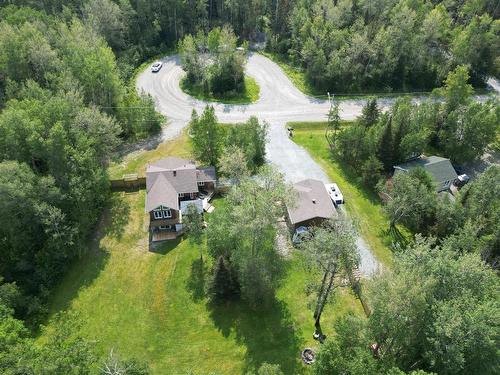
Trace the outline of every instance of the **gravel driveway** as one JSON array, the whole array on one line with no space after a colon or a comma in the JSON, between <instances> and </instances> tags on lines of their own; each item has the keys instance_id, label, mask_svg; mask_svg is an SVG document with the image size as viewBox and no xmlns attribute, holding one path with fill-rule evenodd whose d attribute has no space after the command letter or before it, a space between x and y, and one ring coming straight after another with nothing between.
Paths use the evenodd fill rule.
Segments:
<instances>
[{"instance_id":1,"label":"gravel driveway","mask_svg":"<svg viewBox=\"0 0 500 375\"><path fill-rule=\"evenodd\" d=\"M277 64L260 54L249 54L245 72L254 78L260 86L260 96L257 102L247 105L232 105L217 103L212 103L219 121L227 123L245 122L252 115L270 123L267 148L268 161L276 166L283 173L288 181L293 183L306 178L313 178L326 182L330 182L325 173L307 152L288 138L285 126L288 121L324 121L330 105L327 101L306 96L296 88ZM178 83L185 74L181 67L178 56L171 56L162 60L164 64L159 73L152 73L149 68L139 75L137 81L137 89L152 95L160 112L167 116L169 123L162 131L161 140L168 140L177 137L188 123L193 109L201 112L207 103L193 98L182 92ZM379 269L379 264L372 254L366 242L360 237L357 242L361 258L360 271L369 277ZM340 101L340 110L342 119L353 119L360 115L365 99ZM380 107L385 110L394 103L394 99L386 98L378 101ZM420 102L424 97L413 97L413 101ZM481 96L477 100L485 100Z\"/></svg>"}]
</instances>

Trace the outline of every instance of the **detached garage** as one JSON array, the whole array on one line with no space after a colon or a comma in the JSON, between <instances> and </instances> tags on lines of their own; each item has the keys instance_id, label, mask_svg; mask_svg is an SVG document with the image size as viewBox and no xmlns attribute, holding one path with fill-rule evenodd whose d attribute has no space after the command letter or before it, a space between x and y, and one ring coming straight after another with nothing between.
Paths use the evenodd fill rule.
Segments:
<instances>
[{"instance_id":1,"label":"detached garage","mask_svg":"<svg viewBox=\"0 0 500 375\"><path fill-rule=\"evenodd\" d=\"M294 184L294 188L298 194L297 203L295 207L287 207L287 211L288 215L287 220L289 226L292 231L301 226L306 226L317 225L326 220L334 218L338 216L333 203L322 181L311 179L307 179Z\"/></svg>"}]
</instances>

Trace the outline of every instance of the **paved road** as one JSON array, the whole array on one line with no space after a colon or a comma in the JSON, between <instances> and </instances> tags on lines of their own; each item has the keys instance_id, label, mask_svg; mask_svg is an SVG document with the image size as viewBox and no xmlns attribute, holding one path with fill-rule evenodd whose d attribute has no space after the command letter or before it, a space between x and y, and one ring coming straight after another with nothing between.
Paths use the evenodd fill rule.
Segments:
<instances>
[{"instance_id":1,"label":"paved road","mask_svg":"<svg viewBox=\"0 0 500 375\"><path fill-rule=\"evenodd\" d=\"M236 105L213 103L220 122L241 122L254 115L273 123L293 121L316 121L325 119L329 106L327 101L314 98L305 95L297 89L279 67L279 66L267 58L259 54L250 54L247 62L246 73L254 78L260 86L260 97L257 102L247 105ZM153 73L148 69L138 76L137 88L151 94L157 101L158 109L167 116L174 123L184 122L190 118L192 109L202 111L207 102L195 99L183 93L179 86L179 81L185 74L180 65L179 56L171 56L163 59L164 66L159 73ZM363 99L342 100L340 105L341 117L345 119L355 119L360 113L365 102L364 98ZM395 99L389 98L382 98L377 101L382 109L386 109L393 104ZM498 89L499 85L497 81L490 79L491 86ZM419 102L426 98L415 96L412 101ZM485 100L486 96L477 96L476 100Z\"/></svg>"},{"instance_id":2,"label":"paved road","mask_svg":"<svg viewBox=\"0 0 500 375\"><path fill-rule=\"evenodd\" d=\"M260 86L260 96L257 102L247 105L233 105L213 103L219 121L229 123L244 122L251 116L255 116L270 123L267 151L268 159L282 171L288 181L295 182L307 178L314 178L326 182L330 182L324 172L307 152L288 138L284 125L288 121L316 121L325 120L330 104L326 101L306 96L295 87L277 64L260 54L250 54L247 62L246 73L254 78ZM183 93L178 84L185 74L180 65L179 56L171 56L163 59L164 66L159 73L152 73L148 68L137 79L138 90L151 94L156 101L157 109L168 117L169 123L163 130L161 140L174 139L187 124L193 109L201 112L207 103L193 98ZM379 264L373 256L364 240L360 237L357 242L361 257L361 271L366 275L371 275L379 268ZM353 119L360 115L365 99L343 100L340 105L341 117L345 119ZM387 98L378 100L380 107L384 110L394 103L394 99ZM425 98L415 96L412 100L419 102ZM478 97L478 101L485 98Z\"/></svg>"},{"instance_id":3,"label":"paved road","mask_svg":"<svg viewBox=\"0 0 500 375\"><path fill-rule=\"evenodd\" d=\"M247 105L234 105L214 103L217 116L221 122L241 122L253 115L271 122L304 121L313 121L324 120L329 107L327 101L306 96L296 88L279 67L279 66L264 56L257 54L250 54L247 62L246 73L254 78L260 86L260 97L257 102ZM164 65L160 72L154 74L148 69L138 76L137 85L138 89L149 93L156 99L159 110L175 123L188 120L192 110L202 111L207 102L195 99L183 93L179 86L179 81L185 74L180 65L179 56L170 56L163 60ZM341 116L345 119L353 119L360 114L364 100L346 100L341 103ZM385 108L393 103L393 99L380 99L380 105Z\"/></svg>"}]
</instances>

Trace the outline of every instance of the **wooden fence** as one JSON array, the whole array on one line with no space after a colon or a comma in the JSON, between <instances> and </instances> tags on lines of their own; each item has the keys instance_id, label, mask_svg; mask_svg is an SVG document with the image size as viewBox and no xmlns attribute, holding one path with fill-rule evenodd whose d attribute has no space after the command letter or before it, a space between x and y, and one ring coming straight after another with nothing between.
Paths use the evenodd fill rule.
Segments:
<instances>
[{"instance_id":1,"label":"wooden fence","mask_svg":"<svg viewBox=\"0 0 500 375\"><path fill-rule=\"evenodd\" d=\"M116 190L132 189L145 188L146 186L146 177L140 177L136 174L128 174L123 176L121 179L115 179L110 181L112 190Z\"/></svg>"}]
</instances>

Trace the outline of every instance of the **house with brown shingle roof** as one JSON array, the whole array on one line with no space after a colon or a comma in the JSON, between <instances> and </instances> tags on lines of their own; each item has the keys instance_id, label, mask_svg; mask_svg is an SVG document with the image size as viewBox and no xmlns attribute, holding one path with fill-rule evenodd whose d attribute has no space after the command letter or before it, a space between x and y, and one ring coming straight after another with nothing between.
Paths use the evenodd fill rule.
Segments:
<instances>
[{"instance_id":1,"label":"house with brown shingle roof","mask_svg":"<svg viewBox=\"0 0 500 375\"><path fill-rule=\"evenodd\" d=\"M201 168L196 166L194 162L176 157L169 157L147 165L146 174L146 196L145 211L149 214L150 222L150 241L155 242L175 238L183 233L182 216L186 211L188 206L193 204L202 215L205 203L210 199L214 192L216 184L216 173L214 167Z\"/></svg>"},{"instance_id":2,"label":"house with brown shingle roof","mask_svg":"<svg viewBox=\"0 0 500 375\"><path fill-rule=\"evenodd\" d=\"M294 230L300 226L308 226L320 224L322 221L337 217L338 214L330 197L323 182L315 179L308 179L295 183L293 186L297 193L298 198L295 205L287 208L287 220L291 229Z\"/></svg>"}]
</instances>

